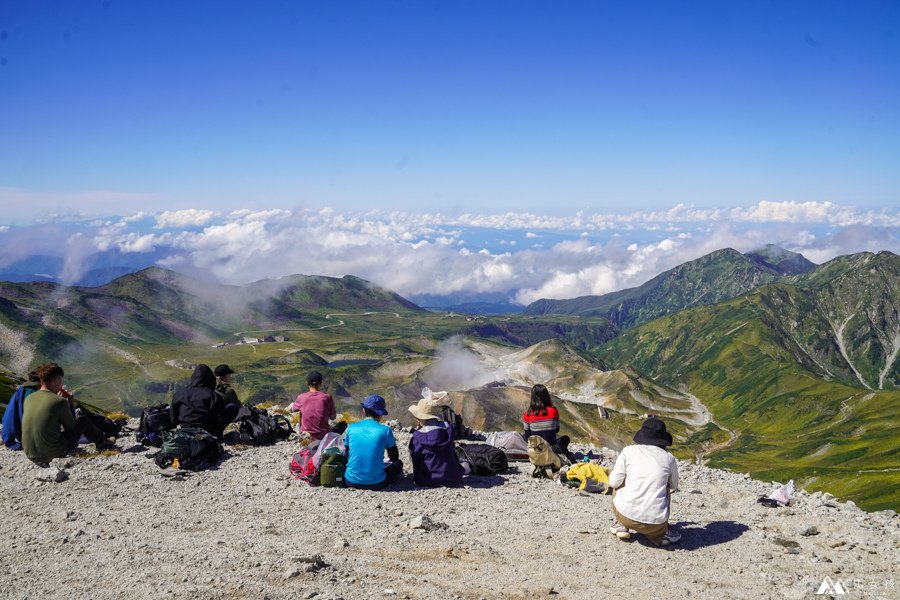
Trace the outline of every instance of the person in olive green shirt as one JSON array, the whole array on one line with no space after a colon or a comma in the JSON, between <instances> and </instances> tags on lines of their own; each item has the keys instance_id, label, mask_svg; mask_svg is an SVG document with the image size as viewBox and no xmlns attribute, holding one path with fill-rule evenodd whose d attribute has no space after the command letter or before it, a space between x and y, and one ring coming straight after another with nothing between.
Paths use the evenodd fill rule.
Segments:
<instances>
[{"instance_id":1,"label":"person in olive green shirt","mask_svg":"<svg viewBox=\"0 0 900 600\"><path fill-rule=\"evenodd\" d=\"M75 417L69 401L58 395L62 387L63 369L55 363L46 363L37 370L41 385L39 390L30 394L25 403L22 421L22 445L27 457L34 462L45 463L54 458L64 457L74 449L83 435L100 449L114 444L115 440L105 438L103 433L85 416Z\"/></svg>"}]
</instances>

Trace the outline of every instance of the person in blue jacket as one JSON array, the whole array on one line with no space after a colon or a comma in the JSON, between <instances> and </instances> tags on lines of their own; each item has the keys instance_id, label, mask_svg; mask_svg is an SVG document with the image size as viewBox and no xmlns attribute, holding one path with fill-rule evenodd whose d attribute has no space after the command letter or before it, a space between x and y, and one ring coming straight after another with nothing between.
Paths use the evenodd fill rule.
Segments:
<instances>
[{"instance_id":1,"label":"person in blue jacket","mask_svg":"<svg viewBox=\"0 0 900 600\"><path fill-rule=\"evenodd\" d=\"M391 428L380 423L381 419L388 414L383 397L376 395L371 395L361 404L365 418L348 426L345 433L345 442L348 458L344 479L347 487L375 490L384 488L397 479L402 472L403 464L399 457L399 453ZM388 460L383 460L386 452Z\"/></svg>"},{"instance_id":2,"label":"person in blue jacket","mask_svg":"<svg viewBox=\"0 0 900 600\"><path fill-rule=\"evenodd\" d=\"M35 370L28 374L28 382L19 387L10 399L2 419L2 440L5 446L12 450L22 450L22 420L24 409L24 401L27 396L41 387Z\"/></svg>"}]
</instances>

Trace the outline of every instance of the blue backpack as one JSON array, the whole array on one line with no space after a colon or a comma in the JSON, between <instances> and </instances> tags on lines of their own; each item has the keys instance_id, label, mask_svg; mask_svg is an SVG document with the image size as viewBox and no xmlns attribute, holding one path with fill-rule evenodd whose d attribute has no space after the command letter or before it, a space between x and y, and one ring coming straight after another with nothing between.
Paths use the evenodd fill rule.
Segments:
<instances>
[{"instance_id":1,"label":"blue backpack","mask_svg":"<svg viewBox=\"0 0 900 600\"><path fill-rule=\"evenodd\" d=\"M22 419L24 407L24 399L37 389L33 386L20 386L13 395L10 400L4 413L2 420L2 440L5 446L12 450L22 450L21 440L22 434Z\"/></svg>"}]
</instances>

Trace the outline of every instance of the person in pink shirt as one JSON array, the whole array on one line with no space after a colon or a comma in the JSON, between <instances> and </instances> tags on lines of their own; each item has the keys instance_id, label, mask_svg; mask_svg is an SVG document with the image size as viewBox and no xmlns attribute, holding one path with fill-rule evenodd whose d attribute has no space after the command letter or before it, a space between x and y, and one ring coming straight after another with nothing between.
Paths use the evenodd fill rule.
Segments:
<instances>
[{"instance_id":1,"label":"person in pink shirt","mask_svg":"<svg viewBox=\"0 0 900 600\"><path fill-rule=\"evenodd\" d=\"M329 421L336 418L336 410L334 400L329 393L321 391L323 376L319 371L312 371L307 378L308 392L301 393L290 407L292 412L301 412L300 432L306 432L314 440L320 440L333 429Z\"/></svg>"}]
</instances>

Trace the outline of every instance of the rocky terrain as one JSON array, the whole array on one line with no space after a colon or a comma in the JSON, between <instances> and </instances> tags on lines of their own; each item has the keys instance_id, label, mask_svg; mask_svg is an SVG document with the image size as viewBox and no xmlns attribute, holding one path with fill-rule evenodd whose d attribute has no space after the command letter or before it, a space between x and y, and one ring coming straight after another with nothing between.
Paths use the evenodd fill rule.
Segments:
<instances>
[{"instance_id":1,"label":"rocky terrain","mask_svg":"<svg viewBox=\"0 0 900 600\"><path fill-rule=\"evenodd\" d=\"M213 471L180 474L160 470L130 436L119 439L120 454L58 459L46 470L33 465L20 453L0 450L0 510L5 531L0 540L0 589L6 598L318 598L622 598L814 598L826 577L856 598L899 598L900 520L893 511L869 513L820 493L797 492L790 507L768 509L755 501L775 488L774 483L755 481L746 476L681 462L682 491L674 497L672 520L684 537L670 549L653 548L639 538L626 543L609 534L610 496L582 494L549 481L532 479L527 463L517 463L503 476L471 477L457 489L417 489L408 476L384 492L315 488L291 478L287 469L296 443L288 440L269 447L229 448L229 456ZM408 433L396 434L404 461ZM615 452L594 449L610 467Z\"/></svg>"}]
</instances>

